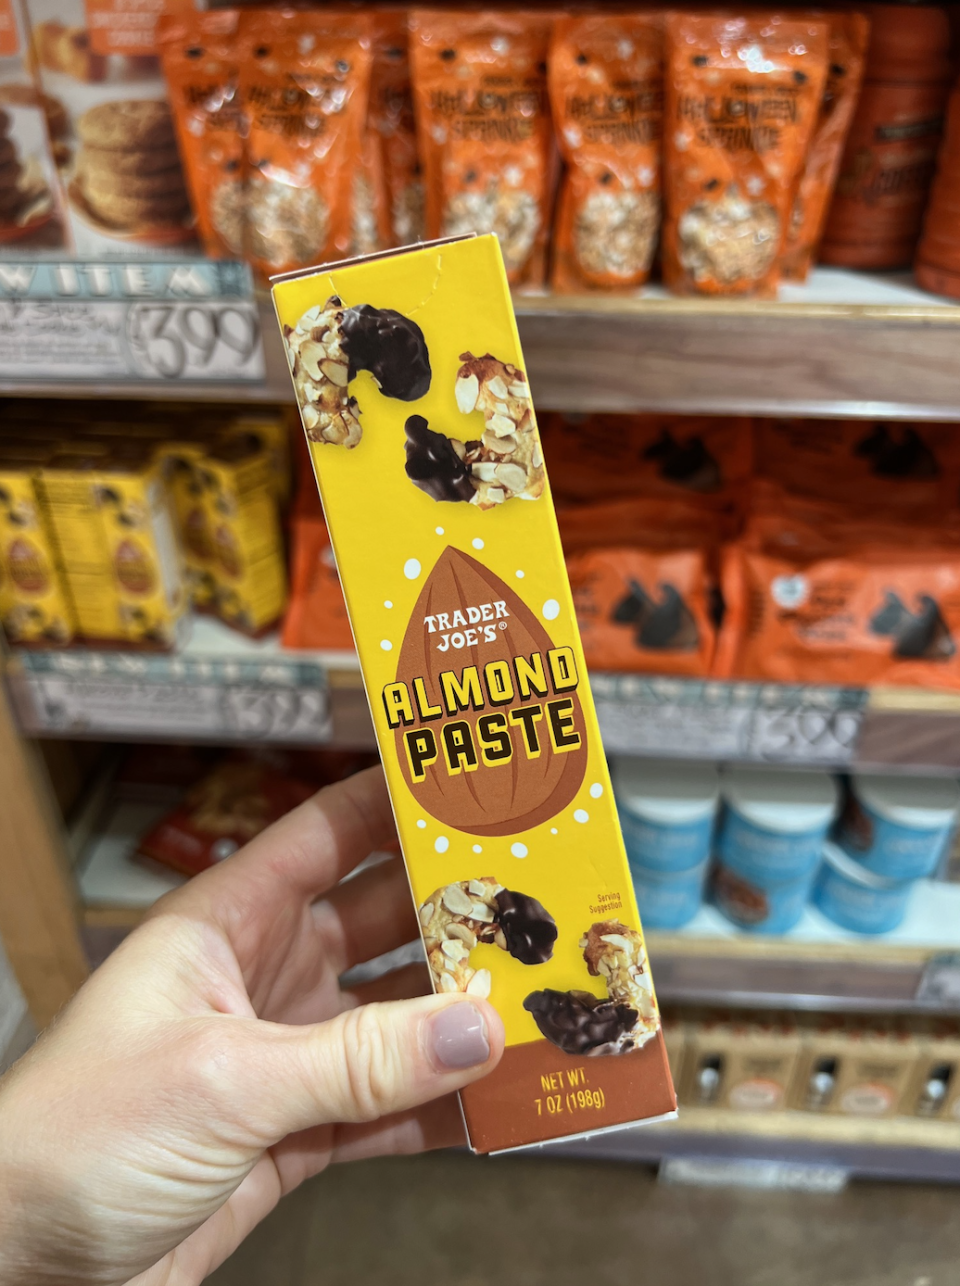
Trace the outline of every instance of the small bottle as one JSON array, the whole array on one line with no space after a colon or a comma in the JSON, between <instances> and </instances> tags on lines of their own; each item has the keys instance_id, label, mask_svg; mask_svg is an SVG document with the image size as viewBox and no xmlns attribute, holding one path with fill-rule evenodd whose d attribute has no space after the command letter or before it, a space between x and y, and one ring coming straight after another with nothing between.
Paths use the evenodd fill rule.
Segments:
<instances>
[{"instance_id":1,"label":"small bottle","mask_svg":"<svg viewBox=\"0 0 960 1286\"><path fill-rule=\"evenodd\" d=\"M916 1106L916 1115L923 1117L933 1117L938 1115L942 1109L946 1098L948 1089L953 1073L953 1067L949 1063L931 1067Z\"/></svg>"},{"instance_id":2,"label":"small bottle","mask_svg":"<svg viewBox=\"0 0 960 1286\"><path fill-rule=\"evenodd\" d=\"M715 1101L719 1092L722 1076L723 1058L717 1055L708 1055L702 1059L697 1073L696 1084L698 1096L697 1100L700 1105L706 1105Z\"/></svg>"},{"instance_id":3,"label":"small bottle","mask_svg":"<svg viewBox=\"0 0 960 1286\"><path fill-rule=\"evenodd\" d=\"M826 1108L832 1096L836 1083L837 1061L834 1057L820 1058L814 1066L807 1089L805 1108L812 1111L818 1111Z\"/></svg>"}]
</instances>

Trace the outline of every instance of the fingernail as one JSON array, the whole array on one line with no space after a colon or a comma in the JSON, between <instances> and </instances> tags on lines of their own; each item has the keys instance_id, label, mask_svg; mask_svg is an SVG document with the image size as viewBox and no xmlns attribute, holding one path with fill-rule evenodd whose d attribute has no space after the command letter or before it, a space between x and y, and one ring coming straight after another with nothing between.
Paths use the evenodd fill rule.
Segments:
<instances>
[{"instance_id":1,"label":"fingernail","mask_svg":"<svg viewBox=\"0 0 960 1286\"><path fill-rule=\"evenodd\" d=\"M441 1070L459 1070L479 1065L487 1061L490 1051L485 1022L481 1012L471 1003L462 1002L445 1007L430 1019L428 1040L435 1063Z\"/></svg>"}]
</instances>

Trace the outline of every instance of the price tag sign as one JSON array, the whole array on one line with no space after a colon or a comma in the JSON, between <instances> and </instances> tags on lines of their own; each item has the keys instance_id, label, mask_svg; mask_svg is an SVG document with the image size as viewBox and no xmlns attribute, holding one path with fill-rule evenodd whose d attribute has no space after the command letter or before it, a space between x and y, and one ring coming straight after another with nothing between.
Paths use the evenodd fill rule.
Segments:
<instances>
[{"instance_id":1,"label":"price tag sign","mask_svg":"<svg viewBox=\"0 0 960 1286\"><path fill-rule=\"evenodd\" d=\"M147 731L151 737L320 745L330 740L332 724L328 674L316 661L293 659L289 661L128 655L121 653L33 653L18 656L18 667L10 676L11 688L23 727L35 734L127 736L135 738Z\"/></svg>"},{"instance_id":2,"label":"price tag sign","mask_svg":"<svg viewBox=\"0 0 960 1286\"><path fill-rule=\"evenodd\" d=\"M854 754L863 713L862 709L822 709L801 704L777 709L760 709L754 712L748 738L748 757L765 762L838 766L849 764Z\"/></svg>"},{"instance_id":3,"label":"price tag sign","mask_svg":"<svg viewBox=\"0 0 960 1286\"><path fill-rule=\"evenodd\" d=\"M919 1004L942 1010L960 1011L960 953L944 953L931 958L925 966L916 993L916 1000Z\"/></svg>"},{"instance_id":4,"label":"price tag sign","mask_svg":"<svg viewBox=\"0 0 960 1286\"><path fill-rule=\"evenodd\" d=\"M649 678L641 676L603 674L590 677L606 751L613 753L841 767L852 763L867 698L866 690Z\"/></svg>"},{"instance_id":5,"label":"price tag sign","mask_svg":"<svg viewBox=\"0 0 960 1286\"><path fill-rule=\"evenodd\" d=\"M0 264L0 378L32 381L144 381L263 382L265 372L259 317L248 267L240 263L200 260L98 263L19 261Z\"/></svg>"}]
</instances>

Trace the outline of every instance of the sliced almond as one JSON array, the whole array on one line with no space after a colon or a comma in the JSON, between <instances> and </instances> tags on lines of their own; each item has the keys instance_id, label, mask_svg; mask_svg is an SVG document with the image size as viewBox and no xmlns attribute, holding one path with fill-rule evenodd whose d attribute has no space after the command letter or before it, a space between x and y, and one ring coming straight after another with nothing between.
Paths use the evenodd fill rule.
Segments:
<instances>
[{"instance_id":1,"label":"sliced almond","mask_svg":"<svg viewBox=\"0 0 960 1286\"><path fill-rule=\"evenodd\" d=\"M427 902L419 909L419 916L421 924L425 926L429 923L433 916L436 908L432 902Z\"/></svg>"},{"instance_id":2,"label":"sliced almond","mask_svg":"<svg viewBox=\"0 0 960 1286\"><path fill-rule=\"evenodd\" d=\"M465 460L466 451L465 444L458 439L453 438L449 440L454 451L461 460Z\"/></svg>"},{"instance_id":3,"label":"sliced almond","mask_svg":"<svg viewBox=\"0 0 960 1286\"><path fill-rule=\"evenodd\" d=\"M441 944L441 950L444 955L456 962L466 959L470 953L465 943L455 938L453 939L445 939Z\"/></svg>"},{"instance_id":4,"label":"sliced almond","mask_svg":"<svg viewBox=\"0 0 960 1286\"><path fill-rule=\"evenodd\" d=\"M629 939L622 935L615 933L601 935L601 940L613 946L632 954L633 946Z\"/></svg>"},{"instance_id":5,"label":"sliced almond","mask_svg":"<svg viewBox=\"0 0 960 1286\"><path fill-rule=\"evenodd\" d=\"M479 382L475 373L470 375L458 377L455 386L455 394L458 407L461 412L467 414L471 413L476 407L479 394Z\"/></svg>"},{"instance_id":6,"label":"sliced almond","mask_svg":"<svg viewBox=\"0 0 960 1286\"><path fill-rule=\"evenodd\" d=\"M492 504L500 504L504 502L505 498L505 493L500 487L488 487L485 499Z\"/></svg>"},{"instance_id":7,"label":"sliced almond","mask_svg":"<svg viewBox=\"0 0 960 1286\"><path fill-rule=\"evenodd\" d=\"M495 454L505 456L510 454L517 449L518 443L514 436L499 437L487 430L482 437L483 444L486 449Z\"/></svg>"},{"instance_id":8,"label":"sliced almond","mask_svg":"<svg viewBox=\"0 0 960 1286\"><path fill-rule=\"evenodd\" d=\"M474 903L458 884L451 884L445 888L442 897L443 904L452 914L472 916Z\"/></svg>"},{"instance_id":9,"label":"sliced almond","mask_svg":"<svg viewBox=\"0 0 960 1286\"><path fill-rule=\"evenodd\" d=\"M487 421L486 426L487 430L492 432L498 437L502 437L514 434L517 427L509 417L498 415L494 415Z\"/></svg>"},{"instance_id":10,"label":"sliced almond","mask_svg":"<svg viewBox=\"0 0 960 1286\"><path fill-rule=\"evenodd\" d=\"M514 492L521 492L527 485L527 476L525 470L514 462L504 462L496 466L496 478L504 486Z\"/></svg>"},{"instance_id":11,"label":"sliced almond","mask_svg":"<svg viewBox=\"0 0 960 1286\"><path fill-rule=\"evenodd\" d=\"M439 981L439 988L441 992L449 993L459 991L456 981L452 974L445 971L440 974Z\"/></svg>"},{"instance_id":12,"label":"sliced almond","mask_svg":"<svg viewBox=\"0 0 960 1286\"><path fill-rule=\"evenodd\" d=\"M472 472L473 476L483 482L494 482L496 465L493 461L482 461L472 465Z\"/></svg>"},{"instance_id":13,"label":"sliced almond","mask_svg":"<svg viewBox=\"0 0 960 1286\"><path fill-rule=\"evenodd\" d=\"M321 363L326 360L326 351L322 345L312 340L307 340L301 345L299 357L302 367L313 380L322 381Z\"/></svg>"},{"instance_id":14,"label":"sliced almond","mask_svg":"<svg viewBox=\"0 0 960 1286\"><path fill-rule=\"evenodd\" d=\"M323 373L331 382L339 387L347 387L349 380L349 367L345 364L331 360L325 360L320 363L320 368Z\"/></svg>"},{"instance_id":15,"label":"sliced almond","mask_svg":"<svg viewBox=\"0 0 960 1286\"><path fill-rule=\"evenodd\" d=\"M466 925L458 921L454 921L447 926L445 932L447 938L451 939L455 938L461 941L471 950L477 946L477 937Z\"/></svg>"},{"instance_id":16,"label":"sliced almond","mask_svg":"<svg viewBox=\"0 0 960 1286\"><path fill-rule=\"evenodd\" d=\"M512 397L525 399L529 397L529 389L526 383L517 382L510 383L508 391Z\"/></svg>"},{"instance_id":17,"label":"sliced almond","mask_svg":"<svg viewBox=\"0 0 960 1286\"><path fill-rule=\"evenodd\" d=\"M510 408L505 402L497 401L494 407L494 412L499 415L508 416L510 415Z\"/></svg>"},{"instance_id":18,"label":"sliced almond","mask_svg":"<svg viewBox=\"0 0 960 1286\"><path fill-rule=\"evenodd\" d=\"M471 918L487 923L492 922L494 918L494 914L491 908L484 903L480 902L472 902Z\"/></svg>"},{"instance_id":19,"label":"sliced almond","mask_svg":"<svg viewBox=\"0 0 960 1286\"><path fill-rule=\"evenodd\" d=\"M492 983L491 971L484 969L479 969L469 980L466 987L467 994L486 999L490 994Z\"/></svg>"},{"instance_id":20,"label":"sliced almond","mask_svg":"<svg viewBox=\"0 0 960 1286\"><path fill-rule=\"evenodd\" d=\"M480 880L474 879L468 880L468 892L477 897L484 897L486 893L486 886Z\"/></svg>"},{"instance_id":21,"label":"sliced almond","mask_svg":"<svg viewBox=\"0 0 960 1286\"><path fill-rule=\"evenodd\" d=\"M505 401L508 396L508 387L501 377L498 375L492 378L487 385L487 390L493 398L499 401Z\"/></svg>"},{"instance_id":22,"label":"sliced almond","mask_svg":"<svg viewBox=\"0 0 960 1286\"><path fill-rule=\"evenodd\" d=\"M310 429L315 428L319 421L319 413L317 409L314 405L308 403L302 407L301 416L305 428Z\"/></svg>"},{"instance_id":23,"label":"sliced almond","mask_svg":"<svg viewBox=\"0 0 960 1286\"><path fill-rule=\"evenodd\" d=\"M507 950L507 942L504 934L502 928L498 927L495 934L494 941L499 948L503 950Z\"/></svg>"},{"instance_id":24,"label":"sliced almond","mask_svg":"<svg viewBox=\"0 0 960 1286\"><path fill-rule=\"evenodd\" d=\"M297 351L288 341L285 346L289 369L290 369L291 373L295 372L297 360Z\"/></svg>"},{"instance_id":25,"label":"sliced almond","mask_svg":"<svg viewBox=\"0 0 960 1286\"><path fill-rule=\"evenodd\" d=\"M537 440L534 444L531 455L531 461L534 467L538 468L542 467L544 460L540 442Z\"/></svg>"}]
</instances>

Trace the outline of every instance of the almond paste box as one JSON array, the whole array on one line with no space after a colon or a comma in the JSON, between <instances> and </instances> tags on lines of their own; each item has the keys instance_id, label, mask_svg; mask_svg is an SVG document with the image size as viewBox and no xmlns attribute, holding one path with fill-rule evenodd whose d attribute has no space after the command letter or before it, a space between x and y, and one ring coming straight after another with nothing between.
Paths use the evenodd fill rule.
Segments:
<instances>
[{"instance_id":1,"label":"almond paste box","mask_svg":"<svg viewBox=\"0 0 960 1286\"><path fill-rule=\"evenodd\" d=\"M357 645L434 986L489 998L506 1023L507 1049L496 1071L461 1094L472 1148L491 1152L670 1116L676 1109L653 986L585 667L498 240L488 235L443 241L275 279L274 297Z\"/></svg>"}]
</instances>

